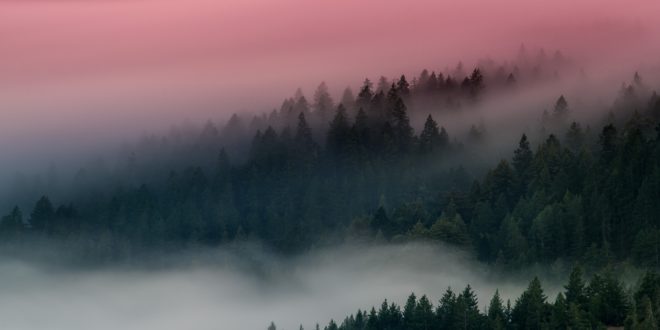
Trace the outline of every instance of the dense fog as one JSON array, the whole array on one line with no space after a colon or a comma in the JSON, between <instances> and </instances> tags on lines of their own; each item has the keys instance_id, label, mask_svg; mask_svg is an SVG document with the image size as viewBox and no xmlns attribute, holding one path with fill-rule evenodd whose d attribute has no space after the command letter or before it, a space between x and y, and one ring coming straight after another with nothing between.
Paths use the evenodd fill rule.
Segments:
<instances>
[{"instance_id":1,"label":"dense fog","mask_svg":"<svg viewBox=\"0 0 660 330\"><path fill-rule=\"evenodd\" d=\"M157 262L90 270L5 260L0 267L0 318L7 329L138 329L142 330L195 329L265 329L272 320L281 329L297 329L301 323L305 329L313 329L317 322L323 327L332 318L338 321L359 309L369 309L384 299L402 304L410 293L427 294L435 306L447 287L460 292L468 283L477 291L480 309L484 309L497 288L505 299L514 299L526 288L531 270L504 277L473 261L462 253L442 245L407 244L402 245L374 246L350 245L309 253L290 259L282 259L254 246L233 247L182 255ZM564 274L555 274L547 270L539 274L547 294L553 300L559 288L556 279L563 280Z\"/></svg>"}]
</instances>

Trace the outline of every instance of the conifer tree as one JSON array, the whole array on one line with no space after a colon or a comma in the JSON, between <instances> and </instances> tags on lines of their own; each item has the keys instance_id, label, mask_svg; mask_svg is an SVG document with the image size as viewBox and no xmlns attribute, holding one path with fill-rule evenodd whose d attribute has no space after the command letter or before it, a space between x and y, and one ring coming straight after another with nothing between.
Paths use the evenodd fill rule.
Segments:
<instances>
[{"instance_id":1,"label":"conifer tree","mask_svg":"<svg viewBox=\"0 0 660 330\"><path fill-rule=\"evenodd\" d=\"M413 292L407 299L403 311L403 322L404 328L409 329L413 329L416 325L415 315L416 311L417 301L416 297Z\"/></svg>"},{"instance_id":2,"label":"conifer tree","mask_svg":"<svg viewBox=\"0 0 660 330\"><path fill-rule=\"evenodd\" d=\"M30 223L33 229L37 231L43 231L48 229L52 224L54 217L54 208L50 200L46 196L42 196L36 203L30 216Z\"/></svg>"},{"instance_id":3,"label":"conifer tree","mask_svg":"<svg viewBox=\"0 0 660 330\"><path fill-rule=\"evenodd\" d=\"M440 135L437 123L433 119L431 115L429 114L426 120L423 131L420 133L419 140L419 149L423 154L427 154L432 152L439 147L440 141Z\"/></svg>"},{"instance_id":4,"label":"conifer tree","mask_svg":"<svg viewBox=\"0 0 660 330\"><path fill-rule=\"evenodd\" d=\"M583 275L581 267L577 266L573 268L573 269L570 275L568 284L564 287L566 291L565 295L567 304L575 304L578 306L583 307L586 302L585 285L583 279L582 280Z\"/></svg>"},{"instance_id":5,"label":"conifer tree","mask_svg":"<svg viewBox=\"0 0 660 330\"><path fill-rule=\"evenodd\" d=\"M546 301L546 297L541 286L539 279L536 276L530 283L527 289L516 302L515 306L512 313L512 321L514 325L521 329L542 329L547 326L549 319L549 311Z\"/></svg>"},{"instance_id":6,"label":"conifer tree","mask_svg":"<svg viewBox=\"0 0 660 330\"><path fill-rule=\"evenodd\" d=\"M372 90L373 85L369 79L365 79L365 80L358 94L356 102L356 107L364 109L368 109L369 106L374 95L373 88Z\"/></svg>"},{"instance_id":7,"label":"conifer tree","mask_svg":"<svg viewBox=\"0 0 660 330\"><path fill-rule=\"evenodd\" d=\"M402 75L396 84L396 89L401 97L406 98L410 95L409 83L407 81L405 75Z\"/></svg>"},{"instance_id":8,"label":"conifer tree","mask_svg":"<svg viewBox=\"0 0 660 330\"><path fill-rule=\"evenodd\" d=\"M532 173L530 173L533 158L533 154L530 148L530 145L526 135L523 134L519 142L518 148L514 151L513 162L513 166L516 173L516 177L518 178L520 187L519 189L523 189L529 182Z\"/></svg>"},{"instance_id":9,"label":"conifer tree","mask_svg":"<svg viewBox=\"0 0 660 330\"><path fill-rule=\"evenodd\" d=\"M501 330L507 327L506 319L505 310L504 304L501 298L498 290L497 289L494 295L489 304L487 314L489 322L489 329L496 329Z\"/></svg>"},{"instance_id":10,"label":"conifer tree","mask_svg":"<svg viewBox=\"0 0 660 330\"><path fill-rule=\"evenodd\" d=\"M561 95L557 100L554 107L554 111L553 113L555 117L561 118L565 118L567 115L569 110L567 101L563 95Z\"/></svg>"},{"instance_id":11,"label":"conifer tree","mask_svg":"<svg viewBox=\"0 0 660 330\"><path fill-rule=\"evenodd\" d=\"M433 328L434 323L434 319L433 306L424 294L419 300L415 308L414 314L413 325L412 329L429 330Z\"/></svg>"},{"instance_id":12,"label":"conifer tree","mask_svg":"<svg viewBox=\"0 0 660 330\"><path fill-rule=\"evenodd\" d=\"M347 116L346 110L341 103L338 107L334 118L330 124L330 127L327 133L328 135L326 142L328 151L334 154L339 154L343 152L349 143L350 135L350 127Z\"/></svg>"},{"instance_id":13,"label":"conifer tree","mask_svg":"<svg viewBox=\"0 0 660 330\"><path fill-rule=\"evenodd\" d=\"M321 125L323 125L329 121L334 104L333 100L328 91L328 88L325 82L322 82L317 88L314 95L314 102L313 107Z\"/></svg>"}]
</instances>

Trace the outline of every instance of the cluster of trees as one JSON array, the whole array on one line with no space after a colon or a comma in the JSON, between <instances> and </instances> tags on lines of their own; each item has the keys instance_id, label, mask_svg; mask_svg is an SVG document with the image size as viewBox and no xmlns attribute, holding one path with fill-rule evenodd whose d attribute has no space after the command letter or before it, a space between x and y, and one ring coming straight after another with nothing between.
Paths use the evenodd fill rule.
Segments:
<instances>
[{"instance_id":1,"label":"cluster of trees","mask_svg":"<svg viewBox=\"0 0 660 330\"><path fill-rule=\"evenodd\" d=\"M627 120L605 125L596 136L576 122L570 123L562 136L551 134L534 150L524 133L511 159L503 160L480 180L475 180L470 189L451 191L439 197L410 200L393 208L380 207L370 215L355 217L349 229L349 237L396 241L420 239L442 241L474 252L480 260L512 268L535 263L580 262L595 269L613 262L630 261L641 267L660 267L660 208L654 201L660 200L660 127L657 115L660 111L660 100L654 92L648 102L640 102L634 95L642 88L638 74L633 85L624 88L627 92L616 104L638 105L642 111L631 111L625 107ZM547 125L556 128L566 120L569 107L565 97L560 96L551 115L546 115Z\"/></svg>"},{"instance_id":2,"label":"cluster of trees","mask_svg":"<svg viewBox=\"0 0 660 330\"><path fill-rule=\"evenodd\" d=\"M338 103L332 97L326 84L321 82L310 101L299 89L292 98L285 99L280 108L260 115L234 114L226 123L220 124L210 120L200 126L188 122L174 126L165 136L146 135L134 144L124 145L116 160L112 154L100 154L73 174L51 165L46 173L30 176L17 172L13 182L0 190L0 207L8 208L19 202L24 207L45 193L55 199L74 200L79 196L72 196L71 191L98 187L103 185L113 187L115 182L138 186L142 183L163 180L172 170L183 171L186 167L198 166L208 174L215 170L218 153L222 147L235 166L249 161L255 134L276 133L283 141L294 137L302 113L314 139L321 147L326 144L328 126L335 116ZM418 126L428 116L429 112L440 113L444 107L425 105L429 99L438 100L452 98L456 104L467 98L472 100L484 90L497 89L499 78L485 79L480 68L474 69L472 74L465 73L461 65L451 73L463 82L463 89L453 78L449 79L451 87L440 84L435 74L425 70L409 84L405 76L390 80L381 76L376 86L367 78L356 96L349 87L344 92L339 103L343 106L345 121L361 132L353 132L352 139L362 138L363 147L367 146L366 137L377 143L384 139L392 139L393 134L402 133L401 148L410 148L411 122ZM483 64L484 71L490 71L495 63ZM447 131L441 132L441 138L448 142ZM337 129L341 130L344 121L339 120ZM509 67L500 66L500 70L514 70ZM364 129L367 125L371 131L367 136ZM389 127L384 126L385 121L389 121ZM73 177L72 183L68 178Z\"/></svg>"},{"instance_id":3,"label":"cluster of trees","mask_svg":"<svg viewBox=\"0 0 660 330\"><path fill-rule=\"evenodd\" d=\"M460 61L455 68L436 71L424 69L409 81L405 75L392 79L382 76L374 82L366 78L356 95L349 87L345 89L340 100L348 114L353 118L361 109L371 118L378 118L387 112L385 108L390 98L392 91L396 90L408 107L411 116L415 117L427 114L428 108L439 114L444 111L460 109L464 105L473 103L480 98L485 91L502 91L509 90L518 85L532 86L534 83L557 79L560 72L571 66L570 62L558 51L548 57L543 49L539 49L534 56L522 45L516 60L506 63L498 63L488 59L479 61L473 70L468 71ZM312 126L324 128L331 119L335 103L330 95L326 83L321 83L316 90L311 103L299 89L293 97L285 99L279 109L275 109L268 114L253 117L250 122L250 131L263 130L270 126L276 129L283 129L288 126L295 127L297 117L301 112L307 116ZM321 133L317 138L324 139Z\"/></svg>"},{"instance_id":4,"label":"cluster of trees","mask_svg":"<svg viewBox=\"0 0 660 330\"><path fill-rule=\"evenodd\" d=\"M453 192L444 197L442 211L437 219L422 203L407 203L391 211L381 208L368 218L356 218L353 223L360 224L366 222L374 228L368 235L382 234L386 239L436 239L473 250L481 260L517 266L536 262L551 263L560 259L581 261L600 266L610 261L631 259L640 265L658 267L660 258L658 254L660 209L656 201L660 200L660 128L651 136L637 116L621 132L612 125L605 126L600 133L595 151L585 144L586 138L578 123L572 124L563 142L551 134L534 152L524 134L512 159L502 161L480 181L475 181L469 191Z\"/></svg>"},{"instance_id":5,"label":"cluster of trees","mask_svg":"<svg viewBox=\"0 0 660 330\"><path fill-rule=\"evenodd\" d=\"M610 124L604 127L594 145L578 123L573 123L562 140L551 134L534 152L524 134L512 159L502 161L483 178L470 184L471 178L463 169L434 169L439 160L460 149L450 143L446 132L429 116L420 135L413 135L401 97L394 91L390 96L389 110L380 119L372 119L361 110L351 123L343 106L339 105L328 129L325 148L317 143L303 113L299 117L295 132L268 130L255 134L247 163L233 166L226 153L221 151L210 173L199 167L190 167L180 172L172 171L166 180L152 185L119 186L109 194L88 194L72 204L54 205L46 195L37 200L27 218L17 206L1 220L0 233L8 242L21 241L34 235L74 241L92 251L101 251L111 257L122 257L144 248L178 248L192 244L213 245L255 238L282 251L298 251L315 245L346 240L435 240L455 245L474 252L480 260L512 267L539 262L580 261L590 266L599 267L614 261L630 260L641 266L660 267L660 207L656 202L660 197L660 131L640 115L633 116L621 130ZM561 96L557 106L564 108L565 99Z\"/></svg>"},{"instance_id":6,"label":"cluster of trees","mask_svg":"<svg viewBox=\"0 0 660 330\"><path fill-rule=\"evenodd\" d=\"M483 261L511 267L535 263L580 262L597 268L611 262L630 261L645 267L660 267L660 208L656 202L660 196L660 131L654 130L660 111L660 101L655 93L638 111L630 113L626 122L606 125L597 136L574 121L561 135L550 135L534 149L524 134L511 160L503 160L478 180L462 167L452 168L447 163L466 149L429 115L418 135L411 125L407 103L412 91L403 76L385 92L374 93L367 83L352 104L358 108L353 115L343 103L335 107L326 90L316 94L315 108L334 106L334 112L324 130L314 129L303 106L297 114L295 128L269 126L256 132L247 144L246 161L232 161L219 142L222 134L210 124L203 129L193 149L206 158L178 156L194 165L168 167L168 161L141 167L132 153L122 174L99 189L82 189L58 205L45 195L29 206L27 215L16 205L0 220L0 235L5 243L24 243L37 236L63 241L110 258L121 258L148 249L174 249L198 245L211 246L245 240L258 240L280 251L291 252L348 240L387 241L416 240L437 240L472 251ZM561 95L550 118L556 127L566 121L569 102ZM477 69L466 80L471 89L479 90L483 78ZM627 86L622 105L631 104L637 89ZM153 180L148 172L163 172L163 176Z\"/></svg>"},{"instance_id":7,"label":"cluster of trees","mask_svg":"<svg viewBox=\"0 0 660 330\"><path fill-rule=\"evenodd\" d=\"M463 290L456 293L449 287L435 306L426 295L419 298L412 293L402 307L385 300L377 310L374 306L369 312L360 310L346 318L340 323L331 320L324 330L350 330L387 329L392 330L475 329L598 329L611 328L640 329L658 329L660 313L660 275L650 272L644 275L634 288L628 288L611 273L595 274L587 283L580 268L575 268L570 275L568 282L553 301L549 300L543 289L539 279L535 278L530 282L527 288L513 303L508 299L505 303L497 290L484 311L481 310L475 293L469 285ZM269 329L277 329L272 323Z\"/></svg>"},{"instance_id":8,"label":"cluster of trees","mask_svg":"<svg viewBox=\"0 0 660 330\"><path fill-rule=\"evenodd\" d=\"M435 187L466 187L469 181L464 171L432 169L425 177L416 174L421 164L431 164L459 148L450 142L447 132L429 115L424 128L417 137L410 124L406 106L396 89L391 89L382 115L374 119L361 110L351 119L342 104L338 106L326 134L325 145L321 146L316 140L304 113L299 114L295 131L285 128L278 132L272 127L257 132L252 140L247 162L233 165L223 149L211 167L191 166L180 171L172 170L165 180L150 184L118 185L109 192L90 191L78 197L75 203L57 206L46 195L38 199L29 215L24 218L18 206L0 223L0 234L19 242L35 236L67 240L82 244L87 251L100 251L112 258L125 256L144 248L178 248L191 245L213 245L250 239L257 239L282 251L295 251L321 243L325 240L340 241L353 215L367 212L379 203L397 203L422 193L423 183L433 176ZM392 176L394 170L401 175Z\"/></svg>"},{"instance_id":9,"label":"cluster of trees","mask_svg":"<svg viewBox=\"0 0 660 330\"><path fill-rule=\"evenodd\" d=\"M424 70L411 80L403 76L392 79L381 77L372 82L367 79L355 93L348 87L339 98L333 99L326 83L321 83L310 98L299 89L295 95L284 100L279 108L261 114L251 115L243 113L233 115L224 124L209 120L203 125L187 122L173 126L166 135L148 134L135 143L123 145L119 155L101 151L89 162L76 169L71 166L60 168L52 164L46 172L36 175L17 172L13 181L0 189L0 209L10 209L16 202L24 208L45 193L56 200L79 200L74 191L96 189L102 186L115 188L118 184L138 186L143 183L161 181L173 170L180 172L191 166L199 166L209 175L214 169L218 152L222 146L234 165L246 163L250 155L250 144L257 131L264 133L270 128L285 137L294 135L301 112L305 117L315 141L323 147L327 136L326 132L339 103L343 105L349 122L356 121L361 109L371 122L378 122L390 114L392 103L391 93L396 92L405 104L408 117L413 127L419 128L430 112L436 119L449 114L446 110L457 109L463 104L470 104L478 100L485 101L487 95L509 91L513 93L518 90L515 85L528 86L551 79L571 65L559 52L547 57L543 49L539 50L534 54L522 46L518 58L512 61L500 63L488 59L479 61L473 70L467 70L461 62L454 68L435 71ZM477 141L483 138L484 127L475 125L470 133L472 140ZM465 132L453 132L453 139L461 139ZM383 128L377 125L376 130Z\"/></svg>"}]
</instances>

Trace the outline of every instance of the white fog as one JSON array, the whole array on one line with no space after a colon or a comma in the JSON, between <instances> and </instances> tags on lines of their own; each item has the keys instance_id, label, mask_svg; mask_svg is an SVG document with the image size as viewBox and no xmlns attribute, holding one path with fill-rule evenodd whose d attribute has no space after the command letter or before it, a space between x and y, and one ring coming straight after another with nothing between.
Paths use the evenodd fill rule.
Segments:
<instances>
[{"instance_id":1,"label":"white fog","mask_svg":"<svg viewBox=\"0 0 660 330\"><path fill-rule=\"evenodd\" d=\"M298 329L301 323L305 329L313 329L317 321L322 327L332 318L338 319L362 309L376 307L386 298L402 306L410 292L427 294L435 306L447 287L460 292L468 283L477 291L480 308L484 308L498 287L504 299L517 297L527 285L526 280L517 280L516 276L502 277L490 274L486 267L474 263L462 254L447 247L417 244L364 247L349 246L307 254L289 261L261 253L255 248L242 248L240 252L210 251L168 262L168 266L153 268L115 267L105 270L72 270L58 271L56 267L5 261L0 267L0 318L5 329L99 330L112 329L142 330L197 329L265 329L272 320L281 329ZM552 300L558 289L545 273L544 288Z\"/></svg>"}]
</instances>

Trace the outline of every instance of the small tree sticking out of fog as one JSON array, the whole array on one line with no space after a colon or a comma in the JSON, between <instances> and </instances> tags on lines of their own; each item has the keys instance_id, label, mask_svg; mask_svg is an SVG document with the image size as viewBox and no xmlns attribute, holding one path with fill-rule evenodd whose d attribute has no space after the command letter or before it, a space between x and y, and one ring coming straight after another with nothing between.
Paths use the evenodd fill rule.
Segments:
<instances>
[{"instance_id":1,"label":"small tree sticking out of fog","mask_svg":"<svg viewBox=\"0 0 660 330\"><path fill-rule=\"evenodd\" d=\"M557 100L555 104L554 110L554 114L556 117L563 118L567 115L569 110L567 101L563 95L561 95Z\"/></svg>"}]
</instances>

